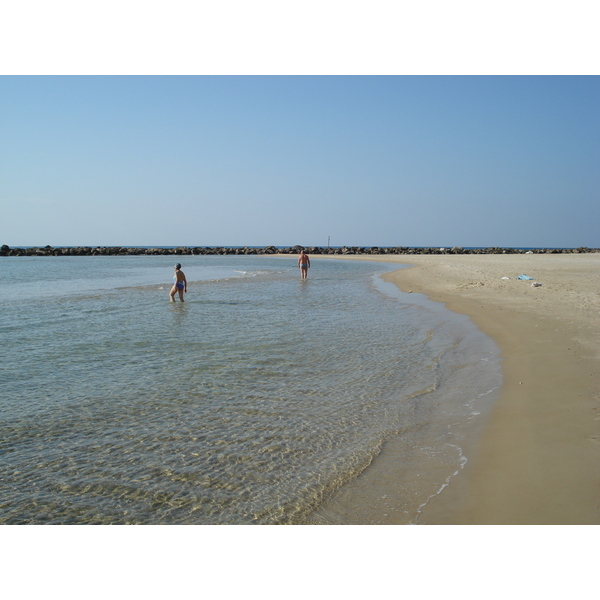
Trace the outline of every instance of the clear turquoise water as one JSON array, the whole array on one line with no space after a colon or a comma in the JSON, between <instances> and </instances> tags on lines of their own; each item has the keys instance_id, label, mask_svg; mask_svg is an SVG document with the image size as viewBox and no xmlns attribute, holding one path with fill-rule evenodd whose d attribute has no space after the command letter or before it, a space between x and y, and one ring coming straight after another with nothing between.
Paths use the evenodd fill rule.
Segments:
<instances>
[{"instance_id":1,"label":"clear turquoise water","mask_svg":"<svg viewBox=\"0 0 600 600\"><path fill-rule=\"evenodd\" d=\"M413 445L426 421L450 415L468 422L476 413L473 403L499 384L495 348L467 323L397 291L376 277L391 268L381 263L314 259L307 282L300 280L295 257L179 257L189 284L185 303L169 303L174 259L167 257L25 257L0 259L0 383L0 523L109 524L204 524L301 523L330 496L370 465L388 439L405 436ZM469 364L478 374L462 381L469 394L449 394L446 408L432 396L461 364ZM448 476L445 470L432 485L433 494ZM420 500L410 509L417 515Z\"/></svg>"}]
</instances>

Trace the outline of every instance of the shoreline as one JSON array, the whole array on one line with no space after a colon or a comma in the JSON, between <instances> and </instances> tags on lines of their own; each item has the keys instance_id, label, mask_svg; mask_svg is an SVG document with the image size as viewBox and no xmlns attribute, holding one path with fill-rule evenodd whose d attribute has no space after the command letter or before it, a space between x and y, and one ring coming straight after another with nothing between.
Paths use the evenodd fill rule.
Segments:
<instances>
[{"instance_id":1,"label":"shoreline","mask_svg":"<svg viewBox=\"0 0 600 600\"><path fill-rule=\"evenodd\" d=\"M383 280L395 283L402 291L425 294L431 300L444 303L451 311L469 316L477 327L495 341L501 352L503 384L479 439L472 440L473 456L439 495L433 497L422 509L419 522L425 524L600 524L600 398L598 362L600 355L600 324L597 317L600 306L600 254L562 255L534 255L351 256L347 259L398 263L412 266L383 275ZM530 282L515 279L520 274L527 274L543 284L533 288Z\"/></svg>"}]
</instances>

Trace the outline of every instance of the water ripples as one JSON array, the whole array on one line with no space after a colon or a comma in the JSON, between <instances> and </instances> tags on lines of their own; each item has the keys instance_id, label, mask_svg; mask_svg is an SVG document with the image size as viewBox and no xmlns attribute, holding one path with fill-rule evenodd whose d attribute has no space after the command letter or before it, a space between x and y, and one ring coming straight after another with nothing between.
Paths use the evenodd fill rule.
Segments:
<instances>
[{"instance_id":1,"label":"water ripples","mask_svg":"<svg viewBox=\"0 0 600 600\"><path fill-rule=\"evenodd\" d=\"M391 434L419 425L418 397L435 382L441 357L456 341L453 333L441 341L417 307L403 305L374 289L369 279L382 265L326 261L311 270L311 279L301 283L290 261L253 259L216 261L222 272L224 263L241 276L190 281L186 304L171 304L159 285L143 285L68 296L56 294L22 303L0 325L6 339L0 369L7 392L0 404L0 523L291 523L299 521L327 495L368 466Z\"/></svg>"}]
</instances>

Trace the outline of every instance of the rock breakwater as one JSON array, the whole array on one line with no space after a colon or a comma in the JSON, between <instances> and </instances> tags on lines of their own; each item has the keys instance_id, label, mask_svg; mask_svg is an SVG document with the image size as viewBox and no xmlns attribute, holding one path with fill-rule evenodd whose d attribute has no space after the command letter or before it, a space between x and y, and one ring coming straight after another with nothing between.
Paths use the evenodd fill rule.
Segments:
<instances>
[{"instance_id":1,"label":"rock breakwater","mask_svg":"<svg viewBox=\"0 0 600 600\"><path fill-rule=\"evenodd\" d=\"M277 247L273 246L259 247L134 247L123 246L109 247L102 246L52 247L48 245L44 247L11 247L3 244L0 248L0 256L95 256L168 255L253 255L298 254L302 248L310 255L382 255L391 254L395 255L436 254L523 254L527 253L540 254L581 253L600 252L600 249L592 249L584 247L574 248L546 248L528 249L495 247L483 248L470 248L454 247L450 248L436 247L358 247L354 246L332 247L305 247L298 245L287 247Z\"/></svg>"}]
</instances>

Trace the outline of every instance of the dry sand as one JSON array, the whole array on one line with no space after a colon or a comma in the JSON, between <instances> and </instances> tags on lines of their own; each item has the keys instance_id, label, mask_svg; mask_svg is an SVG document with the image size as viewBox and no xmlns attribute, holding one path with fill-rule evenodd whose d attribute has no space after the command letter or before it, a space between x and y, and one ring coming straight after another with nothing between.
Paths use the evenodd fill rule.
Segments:
<instances>
[{"instance_id":1,"label":"dry sand","mask_svg":"<svg viewBox=\"0 0 600 600\"><path fill-rule=\"evenodd\" d=\"M370 259L416 265L383 276L404 290L426 294L431 300L443 302L453 311L469 315L478 327L493 338L501 349L504 383L473 457L442 493L434 497L422 511L420 522L430 524L600 524L600 379L599 375L600 343L600 253L588 254L452 255L377 256ZM520 273L533 277L543 286L532 287L532 282L515 279Z\"/></svg>"}]
</instances>

